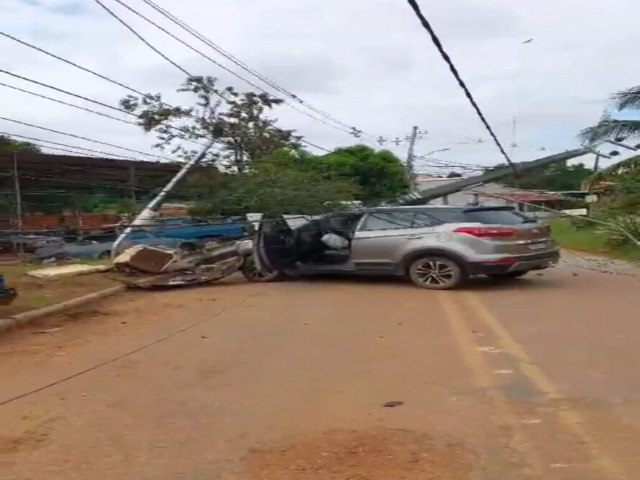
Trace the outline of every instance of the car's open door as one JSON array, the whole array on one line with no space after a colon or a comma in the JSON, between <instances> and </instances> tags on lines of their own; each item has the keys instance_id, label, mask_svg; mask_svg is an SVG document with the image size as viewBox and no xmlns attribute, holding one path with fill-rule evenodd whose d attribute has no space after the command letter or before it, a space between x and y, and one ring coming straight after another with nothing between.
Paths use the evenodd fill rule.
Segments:
<instances>
[{"instance_id":1,"label":"car's open door","mask_svg":"<svg viewBox=\"0 0 640 480\"><path fill-rule=\"evenodd\" d=\"M293 269L296 263L296 256L295 233L284 218L280 215L264 216L260 222L254 248L254 258L259 269L266 271L281 271Z\"/></svg>"}]
</instances>

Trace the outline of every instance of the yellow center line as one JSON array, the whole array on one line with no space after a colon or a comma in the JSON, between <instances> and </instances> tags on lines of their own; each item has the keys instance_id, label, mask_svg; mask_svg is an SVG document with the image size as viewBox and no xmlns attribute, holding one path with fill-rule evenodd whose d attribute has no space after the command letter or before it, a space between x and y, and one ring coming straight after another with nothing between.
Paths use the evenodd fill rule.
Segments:
<instances>
[{"instance_id":1,"label":"yellow center line","mask_svg":"<svg viewBox=\"0 0 640 480\"><path fill-rule=\"evenodd\" d=\"M522 430L522 425L509 406L508 400L497 390L493 388L496 384L491 367L477 345L464 317L464 313L460 309L456 298L449 292L438 292L438 299L446 317L464 363L471 373L474 386L482 389L493 404L498 414L498 419L507 425L513 433L511 448L518 452L527 463L530 470L528 473L540 476L541 472L541 460L531 444L525 437Z\"/></svg>"},{"instance_id":2,"label":"yellow center line","mask_svg":"<svg viewBox=\"0 0 640 480\"><path fill-rule=\"evenodd\" d=\"M587 450L592 462L600 468L606 475L606 479L624 479L629 478L615 461L611 459L607 453L603 452L585 426L586 422L579 412L570 407L565 397L553 382L531 359L522 346L518 343L501 322L490 310L476 293L466 292L462 294L479 319L491 330L502 348L514 357L522 374L539 390L545 394L548 400L562 403L562 407L556 410L556 415L560 424L579 439Z\"/></svg>"}]
</instances>

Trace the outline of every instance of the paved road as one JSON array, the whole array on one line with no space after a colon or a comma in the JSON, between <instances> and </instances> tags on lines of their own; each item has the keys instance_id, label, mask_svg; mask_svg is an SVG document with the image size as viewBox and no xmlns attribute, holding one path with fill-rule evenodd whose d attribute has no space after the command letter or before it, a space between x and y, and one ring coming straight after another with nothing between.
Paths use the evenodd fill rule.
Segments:
<instances>
[{"instance_id":1,"label":"paved road","mask_svg":"<svg viewBox=\"0 0 640 480\"><path fill-rule=\"evenodd\" d=\"M395 281L322 280L264 285L248 284L238 280L200 289L127 295L65 319L58 332L35 334L36 328L15 333L0 340L0 403L73 375L77 376L0 406L0 478L15 480L131 480L399 480L635 479L640 468L640 351L636 345L640 334L640 278L567 266L542 275L500 285L480 281L461 291L429 293ZM601 267L588 262L581 267Z\"/></svg>"}]
</instances>

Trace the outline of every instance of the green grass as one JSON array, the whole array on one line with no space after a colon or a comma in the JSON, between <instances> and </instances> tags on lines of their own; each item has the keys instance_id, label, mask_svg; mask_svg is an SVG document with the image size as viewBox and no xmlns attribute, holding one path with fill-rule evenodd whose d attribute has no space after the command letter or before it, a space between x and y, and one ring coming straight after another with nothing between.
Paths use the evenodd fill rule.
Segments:
<instances>
[{"instance_id":1,"label":"green grass","mask_svg":"<svg viewBox=\"0 0 640 480\"><path fill-rule=\"evenodd\" d=\"M596 253L623 259L640 261L640 247L630 245L618 246L611 246L607 244L606 237L604 233L598 231L598 226L576 228L568 218L548 220L552 230L552 236L561 247L586 252Z\"/></svg>"}]
</instances>

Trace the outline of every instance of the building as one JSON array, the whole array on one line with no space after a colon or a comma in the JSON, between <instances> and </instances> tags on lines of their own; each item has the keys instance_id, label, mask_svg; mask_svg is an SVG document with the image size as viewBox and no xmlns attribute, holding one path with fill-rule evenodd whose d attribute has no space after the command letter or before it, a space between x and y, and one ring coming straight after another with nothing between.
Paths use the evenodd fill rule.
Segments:
<instances>
[{"instance_id":1,"label":"building","mask_svg":"<svg viewBox=\"0 0 640 480\"><path fill-rule=\"evenodd\" d=\"M488 183L457 192L434 200L428 203L436 205L473 205L478 204L494 206L511 206L523 212L530 212L538 210L535 205L553 208L559 207L561 202L565 200L562 195L555 193L521 189L510 187L497 183ZM421 175L416 178L416 190L424 190L450 184L462 179L460 178L446 178L425 176Z\"/></svg>"}]
</instances>

